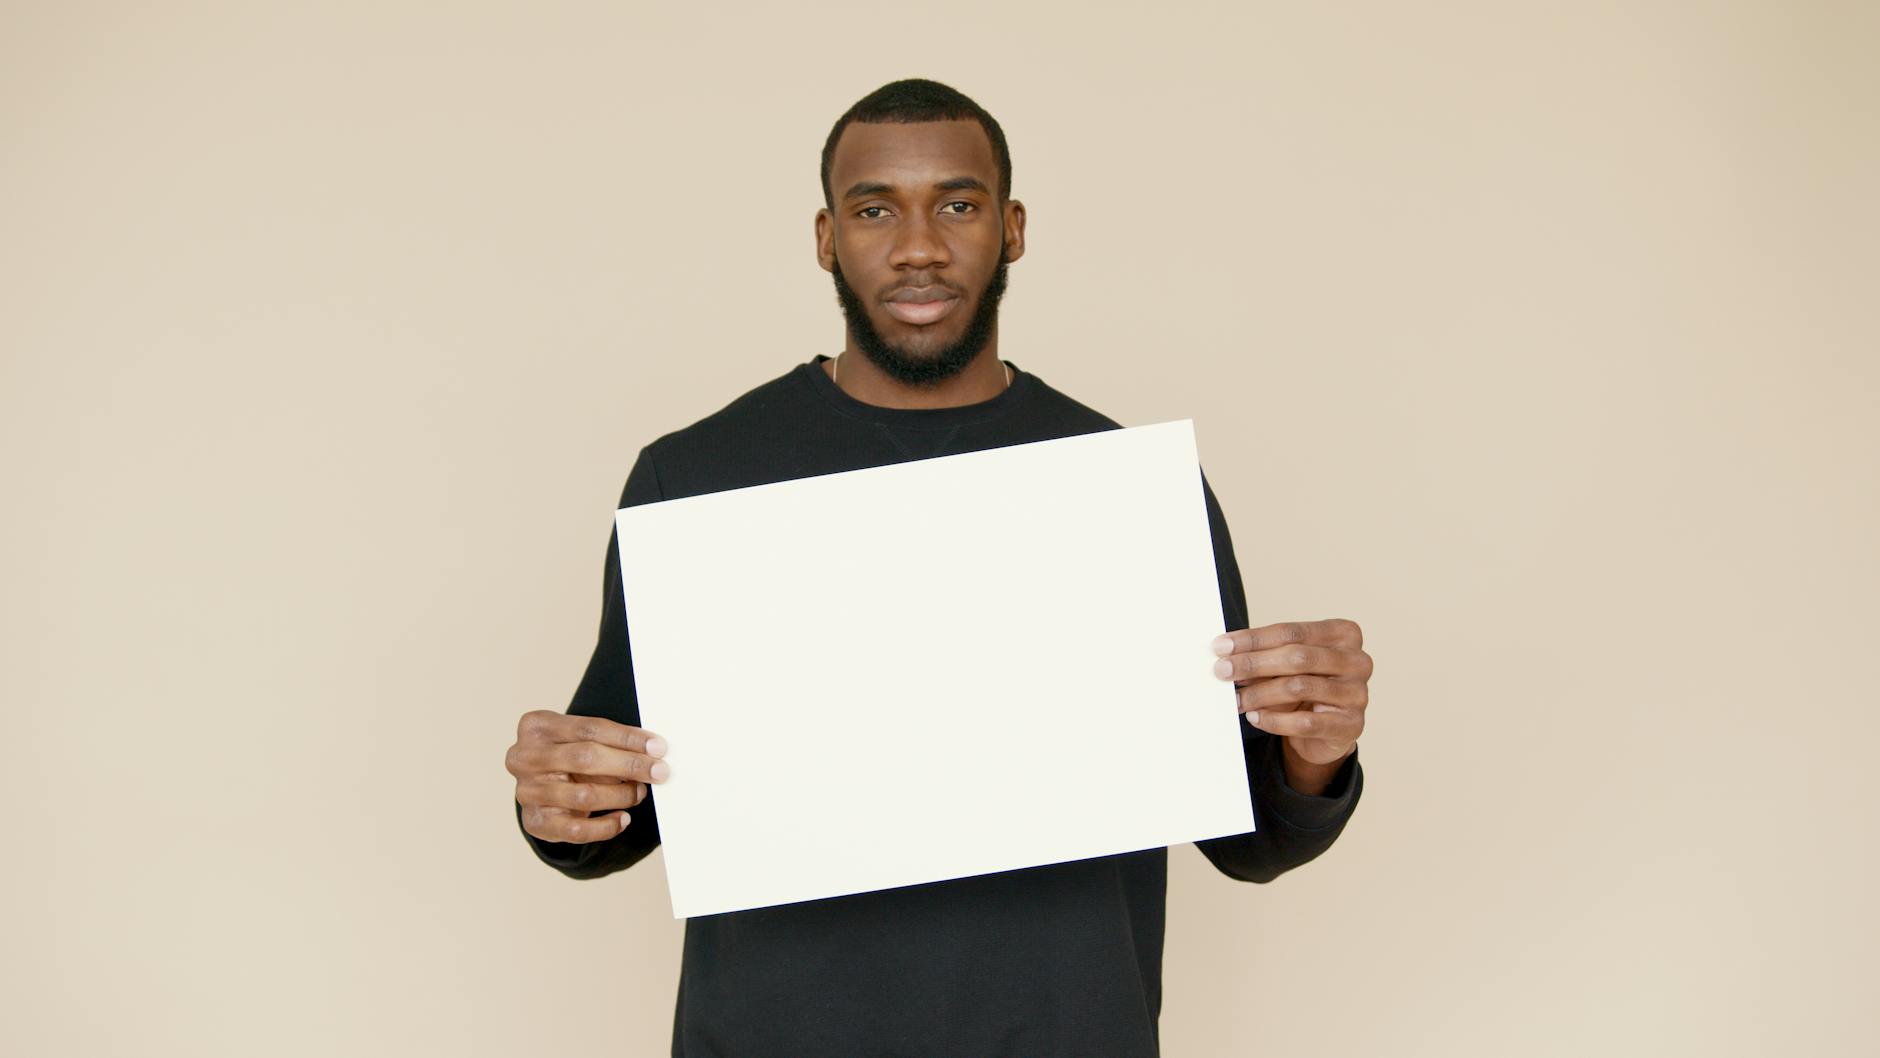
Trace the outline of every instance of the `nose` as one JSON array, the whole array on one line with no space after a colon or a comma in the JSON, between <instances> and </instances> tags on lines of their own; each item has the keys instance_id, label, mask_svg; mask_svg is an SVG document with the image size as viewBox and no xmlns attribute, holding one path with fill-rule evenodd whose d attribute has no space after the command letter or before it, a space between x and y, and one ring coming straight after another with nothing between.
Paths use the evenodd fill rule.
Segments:
<instances>
[{"instance_id":1,"label":"nose","mask_svg":"<svg viewBox=\"0 0 1880 1058\"><path fill-rule=\"evenodd\" d=\"M891 250L889 262L892 267L915 269L938 267L948 264L950 257L945 243L935 226L934 218L913 210L908 219L898 225Z\"/></svg>"}]
</instances>

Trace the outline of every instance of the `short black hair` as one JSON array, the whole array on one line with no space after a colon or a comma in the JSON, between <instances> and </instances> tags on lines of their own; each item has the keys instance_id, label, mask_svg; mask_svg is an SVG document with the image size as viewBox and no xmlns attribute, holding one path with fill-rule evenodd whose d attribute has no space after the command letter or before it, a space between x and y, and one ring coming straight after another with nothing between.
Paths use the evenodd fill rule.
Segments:
<instances>
[{"instance_id":1,"label":"short black hair","mask_svg":"<svg viewBox=\"0 0 1880 1058\"><path fill-rule=\"evenodd\" d=\"M834 208L830 174L834 151L844 129L851 123L911 123L954 120L976 120L984 129L990 141L999 169L998 199L1002 202L1010 198L1011 166L1009 150L1000 125L989 113L970 98L949 86L932 80L912 78L895 81L882 86L861 99L837 120L829 135L822 153L821 178L826 207Z\"/></svg>"}]
</instances>

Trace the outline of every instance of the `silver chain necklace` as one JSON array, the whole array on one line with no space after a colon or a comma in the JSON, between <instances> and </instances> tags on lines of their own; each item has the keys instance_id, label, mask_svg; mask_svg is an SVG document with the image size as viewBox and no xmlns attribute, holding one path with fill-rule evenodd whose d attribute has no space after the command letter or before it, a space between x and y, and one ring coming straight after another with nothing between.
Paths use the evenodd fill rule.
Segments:
<instances>
[{"instance_id":1,"label":"silver chain necklace","mask_svg":"<svg viewBox=\"0 0 1880 1058\"><path fill-rule=\"evenodd\" d=\"M1013 374L1010 365L1001 361L1006 377L1006 388L1010 389L1013 379ZM839 383L839 355L832 359L832 381Z\"/></svg>"}]
</instances>

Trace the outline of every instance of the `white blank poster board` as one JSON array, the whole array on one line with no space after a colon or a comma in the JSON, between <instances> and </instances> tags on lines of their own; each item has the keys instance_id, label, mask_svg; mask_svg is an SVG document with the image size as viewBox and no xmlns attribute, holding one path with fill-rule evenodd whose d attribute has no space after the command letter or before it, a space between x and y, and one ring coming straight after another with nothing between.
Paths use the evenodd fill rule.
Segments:
<instances>
[{"instance_id":1,"label":"white blank poster board","mask_svg":"<svg viewBox=\"0 0 1880 1058\"><path fill-rule=\"evenodd\" d=\"M667 739L671 778L654 793L675 918L735 911L1147 849L1255 829L1233 687L1213 675L1211 641L1225 630L1192 421L1182 420L756 486L629 507L616 512L623 590L642 725Z\"/></svg>"}]
</instances>

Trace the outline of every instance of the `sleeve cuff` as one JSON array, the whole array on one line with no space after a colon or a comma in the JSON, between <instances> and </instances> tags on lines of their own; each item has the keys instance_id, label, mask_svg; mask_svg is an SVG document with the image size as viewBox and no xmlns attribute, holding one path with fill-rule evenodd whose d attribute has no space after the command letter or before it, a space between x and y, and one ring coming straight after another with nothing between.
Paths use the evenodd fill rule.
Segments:
<instances>
[{"instance_id":1,"label":"sleeve cuff","mask_svg":"<svg viewBox=\"0 0 1880 1058\"><path fill-rule=\"evenodd\" d=\"M1360 785L1358 755L1360 750L1355 746L1342 762L1323 795L1308 795L1293 789L1286 781L1279 736L1273 736L1263 740L1267 747L1263 759L1256 767L1256 805L1269 811L1290 827L1301 830L1319 830L1338 825L1350 812Z\"/></svg>"}]
</instances>

